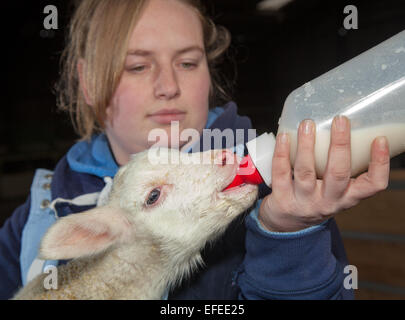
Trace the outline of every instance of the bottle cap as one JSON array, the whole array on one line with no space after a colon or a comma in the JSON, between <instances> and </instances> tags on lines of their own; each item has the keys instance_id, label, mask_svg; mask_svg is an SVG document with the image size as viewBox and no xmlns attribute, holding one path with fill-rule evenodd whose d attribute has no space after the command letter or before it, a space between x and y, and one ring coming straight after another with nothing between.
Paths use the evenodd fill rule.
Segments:
<instances>
[{"instance_id":1,"label":"bottle cap","mask_svg":"<svg viewBox=\"0 0 405 320\"><path fill-rule=\"evenodd\" d=\"M270 188L271 184L271 174L272 162L276 141L275 137L273 133L265 133L254 139L249 141L246 145L249 154L252 160L255 167L256 167L264 181Z\"/></svg>"},{"instance_id":2,"label":"bottle cap","mask_svg":"<svg viewBox=\"0 0 405 320\"><path fill-rule=\"evenodd\" d=\"M240 163L237 173L234 179L224 190L230 189L230 188L238 186L245 183L252 184L260 184L264 181L258 171L256 167L255 167L251 158L249 154L244 157Z\"/></svg>"},{"instance_id":3,"label":"bottle cap","mask_svg":"<svg viewBox=\"0 0 405 320\"><path fill-rule=\"evenodd\" d=\"M271 172L272 162L276 141L273 133L265 133L260 136L250 141L246 144L249 154L242 159L234 179L224 190L226 190L244 183L254 184L258 185L264 182L269 186L271 186Z\"/></svg>"}]
</instances>

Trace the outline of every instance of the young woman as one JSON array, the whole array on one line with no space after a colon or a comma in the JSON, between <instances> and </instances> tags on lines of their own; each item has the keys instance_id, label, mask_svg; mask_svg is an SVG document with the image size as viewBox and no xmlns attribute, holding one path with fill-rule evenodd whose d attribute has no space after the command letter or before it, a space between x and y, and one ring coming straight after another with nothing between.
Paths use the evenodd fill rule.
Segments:
<instances>
[{"instance_id":1,"label":"young woman","mask_svg":"<svg viewBox=\"0 0 405 320\"><path fill-rule=\"evenodd\" d=\"M74 202L77 197L105 191L105 182L114 176L119 166L124 165L131 155L152 147L147 135L154 129L163 129L171 141L171 122L177 120L180 132L186 129L195 129L201 134L204 128L225 130L250 129L252 124L248 118L238 116L235 103L230 101L221 107L216 105L218 98L225 97L216 69L217 60L226 50L231 39L225 29L215 26L205 14L199 2L192 0L81 0L71 22L69 40L63 57L64 61L62 77L59 86L61 107L71 113L73 123L82 140L74 145L60 161L53 172L41 170L37 171L27 202L16 210L0 231L0 297L8 298L47 265L64 262L42 261L36 258L39 242L45 231L58 217L83 211L96 204L90 195L86 204ZM309 298L324 299L353 298L352 292L343 288L344 267L348 264L341 239L333 218L335 214L386 188L389 174L389 157L386 139L382 137L375 140L371 147L371 161L368 172L355 179L350 179L350 123L346 117L336 117L333 123L327 169L322 181L315 176L314 151L315 129L312 121L303 121L298 132L298 146L293 178L289 157L289 137L285 134L278 135L272 170L272 192L264 188L257 205L246 217L245 224L235 223L218 243L204 251L206 266L174 291L169 293L168 298L203 299L270 299ZM182 148L185 142L181 142L168 147Z\"/></svg>"}]
</instances>

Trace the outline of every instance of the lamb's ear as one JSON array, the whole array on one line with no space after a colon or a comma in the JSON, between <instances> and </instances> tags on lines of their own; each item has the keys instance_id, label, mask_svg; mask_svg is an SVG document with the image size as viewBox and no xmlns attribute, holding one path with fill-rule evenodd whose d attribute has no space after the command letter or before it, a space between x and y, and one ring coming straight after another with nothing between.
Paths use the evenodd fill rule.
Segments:
<instances>
[{"instance_id":1,"label":"lamb's ear","mask_svg":"<svg viewBox=\"0 0 405 320\"><path fill-rule=\"evenodd\" d=\"M49 259L53 260L77 258L98 253L108 248L112 245L120 242L124 242L129 238L132 229L130 224L125 215L120 209L105 206L103 207L98 207L82 213L69 215L58 220L46 233L41 242L39 254L42 259Z\"/></svg>"}]
</instances>

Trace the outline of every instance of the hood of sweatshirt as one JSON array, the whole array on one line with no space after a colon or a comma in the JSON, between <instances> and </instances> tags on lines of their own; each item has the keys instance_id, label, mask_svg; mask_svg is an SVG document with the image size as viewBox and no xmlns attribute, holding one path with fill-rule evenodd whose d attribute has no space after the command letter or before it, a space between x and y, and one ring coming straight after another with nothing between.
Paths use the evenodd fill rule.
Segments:
<instances>
[{"instance_id":1,"label":"hood of sweatshirt","mask_svg":"<svg viewBox=\"0 0 405 320\"><path fill-rule=\"evenodd\" d=\"M75 144L67 153L67 160L70 167L73 171L90 174L102 178L107 176L114 177L119 167L115 160L106 135L102 133L93 137L90 141L81 141ZM236 115L236 105L232 102L222 107L217 107L209 111L207 122L204 129L221 129L239 127L241 126L238 122L245 122L246 120ZM247 129L243 127L239 129ZM191 146L188 150L191 151Z\"/></svg>"}]
</instances>

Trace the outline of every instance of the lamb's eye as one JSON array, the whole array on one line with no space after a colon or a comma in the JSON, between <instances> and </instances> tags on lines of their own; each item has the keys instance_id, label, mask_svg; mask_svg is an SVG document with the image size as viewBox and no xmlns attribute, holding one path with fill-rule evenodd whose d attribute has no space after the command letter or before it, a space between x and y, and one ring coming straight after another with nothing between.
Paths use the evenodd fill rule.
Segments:
<instances>
[{"instance_id":1,"label":"lamb's eye","mask_svg":"<svg viewBox=\"0 0 405 320\"><path fill-rule=\"evenodd\" d=\"M154 188L149 194L146 203L146 205L151 205L153 204L159 199L161 192L160 188Z\"/></svg>"}]
</instances>

